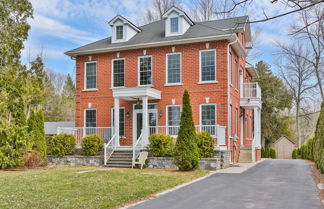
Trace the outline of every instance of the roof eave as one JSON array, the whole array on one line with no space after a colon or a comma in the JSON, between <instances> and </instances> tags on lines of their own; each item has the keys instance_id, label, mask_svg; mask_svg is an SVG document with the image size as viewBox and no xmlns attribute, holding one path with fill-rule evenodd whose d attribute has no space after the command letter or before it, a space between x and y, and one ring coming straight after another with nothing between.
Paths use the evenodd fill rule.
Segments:
<instances>
[{"instance_id":1,"label":"roof eave","mask_svg":"<svg viewBox=\"0 0 324 209\"><path fill-rule=\"evenodd\" d=\"M109 52L122 51L133 49L146 48L171 45L177 45L191 43L204 42L208 41L223 40L227 40L231 41L231 40L235 39L236 34L225 34L223 35L212 36L204 37L191 38L189 39L175 40L169 41L155 42L140 44L136 44L125 46L119 46L107 48L98 49L94 50L87 50L76 52L70 51L63 53L69 56L74 57L79 55L96 54ZM242 56L246 56L246 54L244 48L243 48L241 43L238 43L236 48Z\"/></svg>"}]
</instances>

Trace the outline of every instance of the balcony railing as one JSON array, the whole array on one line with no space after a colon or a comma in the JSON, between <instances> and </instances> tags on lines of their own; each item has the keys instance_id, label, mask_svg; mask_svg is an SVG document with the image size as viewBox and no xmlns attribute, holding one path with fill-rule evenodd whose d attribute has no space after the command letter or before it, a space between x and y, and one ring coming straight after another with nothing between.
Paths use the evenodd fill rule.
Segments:
<instances>
[{"instance_id":1,"label":"balcony railing","mask_svg":"<svg viewBox=\"0 0 324 209\"><path fill-rule=\"evenodd\" d=\"M261 99L261 89L258 83L256 82L252 83L242 83L241 86L241 98L245 98L249 99L253 98L257 98Z\"/></svg>"},{"instance_id":2,"label":"balcony railing","mask_svg":"<svg viewBox=\"0 0 324 209\"><path fill-rule=\"evenodd\" d=\"M81 139L86 136L89 135L96 135L102 137L102 138L104 141L104 143L106 143L112 138L113 134L113 128L111 127L58 127L57 130L57 134L65 133L67 134L71 134L75 136L77 145L81 145Z\"/></svg>"},{"instance_id":3,"label":"balcony railing","mask_svg":"<svg viewBox=\"0 0 324 209\"><path fill-rule=\"evenodd\" d=\"M225 132L226 128L225 126L213 125L197 125L195 126L196 132L200 132L205 131L211 134L211 136L212 136L217 139L217 145L225 145ZM180 126L150 126L149 129L149 135L151 135L157 133L168 135L175 137L177 137L179 130Z\"/></svg>"}]
</instances>

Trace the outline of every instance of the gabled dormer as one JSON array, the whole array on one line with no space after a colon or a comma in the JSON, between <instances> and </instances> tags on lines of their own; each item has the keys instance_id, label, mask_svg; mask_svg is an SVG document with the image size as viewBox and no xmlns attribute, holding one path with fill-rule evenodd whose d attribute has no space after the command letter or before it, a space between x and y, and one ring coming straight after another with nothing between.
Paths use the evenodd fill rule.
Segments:
<instances>
[{"instance_id":1,"label":"gabled dormer","mask_svg":"<svg viewBox=\"0 0 324 209\"><path fill-rule=\"evenodd\" d=\"M194 25L194 23L185 12L175 7L171 7L162 17L165 21L165 36L167 37L172 36L183 35L190 27L190 26Z\"/></svg>"},{"instance_id":2,"label":"gabled dormer","mask_svg":"<svg viewBox=\"0 0 324 209\"><path fill-rule=\"evenodd\" d=\"M132 38L134 36L141 31L139 28L125 18L119 15L118 15L112 19L112 20L108 22L112 29L112 40L111 38L112 43L116 43L125 42Z\"/></svg>"}]
</instances>

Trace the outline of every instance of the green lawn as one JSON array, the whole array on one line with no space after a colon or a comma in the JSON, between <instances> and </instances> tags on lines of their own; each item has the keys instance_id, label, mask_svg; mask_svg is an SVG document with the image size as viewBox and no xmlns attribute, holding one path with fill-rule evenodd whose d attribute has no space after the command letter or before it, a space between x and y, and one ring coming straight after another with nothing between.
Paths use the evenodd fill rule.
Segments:
<instances>
[{"instance_id":1,"label":"green lawn","mask_svg":"<svg viewBox=\"0 0 324 209\"><path fill-rule=\"evenodd\" d=\"M94 172L82 173L75 173L82 170L97 169L99 168L65 167L59 169L24 171L0 171L0 208L13 208L17 209L38 208L59 208L78 209L85 208L89 209L102 208L112 208L130 202L144 198L152 194L208 174L208 171L179 172L170 170L148 169L138 170L140 169L129 169L99 170Z\"/></svg>"}]
</instances>

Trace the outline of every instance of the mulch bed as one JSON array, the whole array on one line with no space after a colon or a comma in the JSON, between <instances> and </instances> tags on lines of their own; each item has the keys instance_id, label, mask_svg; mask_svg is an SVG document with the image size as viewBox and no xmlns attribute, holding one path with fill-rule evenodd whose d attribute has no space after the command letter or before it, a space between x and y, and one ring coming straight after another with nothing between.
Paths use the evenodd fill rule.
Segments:
<instances>
[{"instance_id":1,"label":"mulch bed","mask_svg":"<svg viewBox=\"0 0 324 209\"><path fill-rule=\"evenodd\" d=\"M311 165L312 173L312 175L316 184L317 189L318 193L319 196L321 200L324 200L324 190L319 190L317 186L317 185L321 183L324 184L324 174L321 173L319 169L317 169L316 164L314 162L310 161L307 162ZM322 202L323 204L323 201Z\"/></svg>"}]
</instances>

